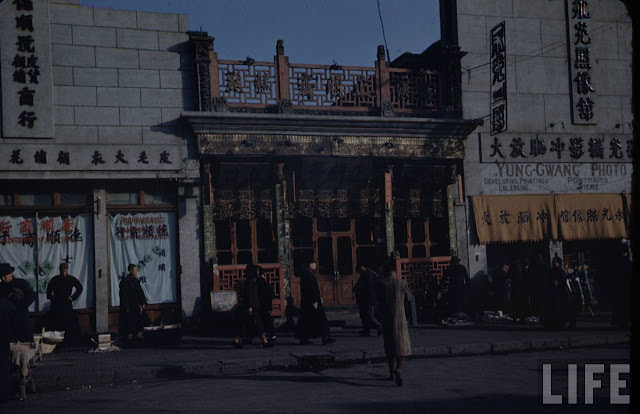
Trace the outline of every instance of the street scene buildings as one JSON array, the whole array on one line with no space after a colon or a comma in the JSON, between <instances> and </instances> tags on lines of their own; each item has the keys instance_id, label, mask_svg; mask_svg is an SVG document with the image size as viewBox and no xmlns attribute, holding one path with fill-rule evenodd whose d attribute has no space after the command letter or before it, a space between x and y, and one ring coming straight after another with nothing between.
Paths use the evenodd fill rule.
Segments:
<instances>
[{"instance_id":1,"label":"street scene buildings","mask_svg":"<svg viewBox=\"0 0 640 414\"><path fill-rule=\"evenodd\" d=\"M204 32L188 32L187 16L82 7L73 2L33 2L32 9L3 3L3 132L1 165L2 261L12 262L40 295L31 308L36 318L47 310L46 286L61 261L67 262L86 288L74 306L87 333L117 330L118 285L130 261L138 264L154 318L177 323L211 307L209 291L232 289L247 262L266 266L275 294L275 314L282 314L287 295L299 301L294 273L298 263L311 258L319 263L319 283L327 305L352 305L357 263L396 251L398 272L416 288L429 274L445 290L441 277L452 255L459 255L473 278L519 256L543 255L546 262L559 255L571 267L587 265L598 278L606 279L603 262L629 234L631 172L630 43L631 25L622 4L551 2L535 9L514 0L484 7L473 2L442 3L442 38L420 54L405 53L389 64L381 47L368 67L295 64L279 40L272 62L230 61L216 55L213 38Z\"/></svg>"},{"instance_id":2,"label":"street scene buildings","mask_svg":"<svg viewBox=\"0 0 640 414\"><path fill-rule=\"evenodd\" d=\"M391 61L383 45L372 51L370 67L300 62L286 53L286 39L275 41L272 60L229 60L217 53L215 33L189 30L188 15L86 7L77 0L0 1L1 128L0 143L0 263L17 278L26 280L37 296L28 309L35 332L42 332L52 305L46 288L62 264L84 287L72 306L85 336L118 332L122 319L120 283L131 275L139 282L147 325L180 327L186 332L212 332L230 307L227 293L237 290L250 264L258 265L272 291L272 313L278 325L302 305L300 274L313 262L321 304L330 310L355 311L361 265L376 271L384 263L413 293L406 314L413 322L442 323L448 316L481 322L484 311L511 311L512 293L496 291L494 275L505 265L538 263L540 271L533 283L541 289L554 258L570 275L579 275L583 310L606 312L631 288L611 271L612 262L631 241L631 188L633 135L631 101L631 20L622 1L552 0L440 1L440 39L418 53L405 53ZM525 315L539 322L540 310L527 300ZM447 341L447 355L466 353ZM424 343L416 355L430 356Z\"/></svg>"}]
</instances>

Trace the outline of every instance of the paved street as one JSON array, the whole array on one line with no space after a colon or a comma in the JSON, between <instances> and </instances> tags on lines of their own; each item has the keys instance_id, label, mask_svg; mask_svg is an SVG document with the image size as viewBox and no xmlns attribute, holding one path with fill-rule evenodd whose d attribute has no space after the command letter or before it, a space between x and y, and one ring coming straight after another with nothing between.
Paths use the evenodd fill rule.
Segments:
<instances>
[{"instance_id":1,"label":"paved street","mask_svg":"<svg viewBox=\"0 0 640 414\"><path fill-rule=\"evenodd\" d=\"M542 407L540 363L585 362L629 362L629 346L617 346L538 352L444 358L414 359L409 361L405 370L405 386L399 388L387 380L386 365L377 363L339 367L316 372L274 371L247 372L230 375L137 382L126 385L94 387L90 389L32 395L24 402L13 401L7 405L9 412L39 413L64 412L120 413L135 412L342 412L360 413L381 412L484 412L498 410L502 412L546 412L565 411L567 407ZM629 406L608 406L608 379L602 376L604 391L595 392L596 407L585 405L580 379L578 383L578 405L572 411L607 412L629 412ZM566 399L566 372L560 370L553 373L553 391L556 395L564 390Z\"/></svg>"}]
</instances>

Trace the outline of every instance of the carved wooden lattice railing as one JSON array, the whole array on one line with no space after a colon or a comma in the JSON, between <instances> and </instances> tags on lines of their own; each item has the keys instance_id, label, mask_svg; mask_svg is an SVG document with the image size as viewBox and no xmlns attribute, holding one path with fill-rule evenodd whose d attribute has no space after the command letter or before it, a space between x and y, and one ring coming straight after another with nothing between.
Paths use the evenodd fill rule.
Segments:
<instances>
[{"instance_id":1,"label":"carved wooden lattice railing","mask_svg":"<svg viewBox=\"0 0 640 414\"><path fill-rule=\"evenodd\" d=\"M443 277L445 270L450 266L451 256L443 256L441 257L417 258L407 259L409 258L401 258L396 260L396 269L397 277L407 280L408 285L412 292L416 293L428 286L434 286L439 292L439 294L445 294L448 288L448 282Z\"/></svg>"},{"instance_id":2,"label":"carved wooden lattice railing","mask_svg":"<svg viewBox=\"0 0 640 414\"><path fill-rule=\"evenodd\" d=\"M240 61L224 60L217 61L217 68L218 78L220 82L219 92L220 96L225 98L228 104L255 105L273 105L277 103L276 73L276 64L267 62L255 62L249 65Z\"/></svg>"},{"instance_id":3,"label":"carved wooden lattice railing","mask_svg":"<svg viewBox=\"0 0 640 414\"><path fill-rule=\"evenodd\" d=\"M284 276L280 264L274 263L259 264L259 266L264 269L264 276L271 286L274 294L272 316L279 316L283 314L285 305L284 290ZM219 265L218 272L213 274L213 291L219 291L234 290L237 284L245 278L246 265Z\"/></svg>"},{"instance_id":4,"label":"carved wooden lattice railing","mask_svg":"<svg viewBox=\"0 0 640 414\"><path fill-rule=\"evenodd\" d=\"M349 107L350 109L367 111L377 106L375 68L368 67L336 67L323 65L289 64L289 86L290 94L289 98L294 106L320 107L318 109L329 107Z\"/></svg>"},{"instance_id":5,"label":"carved wooden lattice railing","mask_svg":"<svg viewBox=\"0 0 640 414\"><path fill-rule=\"evenodd\" d=\"M212 109L239 107L265 109L270 106L282 109L320 110L339 112L363 112L372 114L397 112L403 114L418 114L422 116L436 116L442 103L439 74L435 71L390 68L381 49L374 67L343 66L337 65L320 65L289 63L280 42L273 62L259 62L249 58L244 61L237 60L217 60L217 54L210 50L210 78Z\"/></svg>"},{"instance_id":6,"label":"carved wooden lattice railing","mask_svg":"<svg viewBox=\"0 0 640 414\"><path fill-rule=\"evenodd\" d=\"M437 73L433 71L424 71L416 73L407 69L389 68L390 82L391 101L396 112L426 111L434 111L439 104L438 87L439 78Z\"/></svg>"}]
</instances>

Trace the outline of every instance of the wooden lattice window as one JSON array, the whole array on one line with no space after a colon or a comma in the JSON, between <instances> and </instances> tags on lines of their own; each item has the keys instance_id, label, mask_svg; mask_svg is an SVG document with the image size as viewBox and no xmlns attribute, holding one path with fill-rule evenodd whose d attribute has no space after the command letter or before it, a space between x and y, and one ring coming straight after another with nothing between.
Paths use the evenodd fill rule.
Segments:
<instances>
[{"instance_id":1,"label":"wooden lattice window","mask_svg":"<svg viewBox=\"0 0 640 414\"><path fill-rule=\"evenodd\" d=\"M254 263L274 263L278 261L277 254L277 242L275 232L271 220L260 218L249 220L233 220L231 219L215 221L215 252L219 265L230 265Z\"/></svg>"}]
</instances>

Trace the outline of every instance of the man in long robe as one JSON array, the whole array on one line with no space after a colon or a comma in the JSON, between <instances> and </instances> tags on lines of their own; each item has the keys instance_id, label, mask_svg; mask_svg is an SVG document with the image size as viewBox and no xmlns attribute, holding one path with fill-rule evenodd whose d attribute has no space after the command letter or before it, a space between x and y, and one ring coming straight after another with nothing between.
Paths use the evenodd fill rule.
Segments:
<instances>
[{"instance_id":1,"label":"man in long robe","mask_svg":"<svg viewBox=\"0 0 640 414\"><path fill-rule=\"evenodd\" d=\"M61 263L59 267L60 274L54 277L48 282L46 295L51 302L51 308L48 315L47 325L47 329L57 331L65 331L65 342L70 343L77 341L80 331L78 319L73 309L73 302L79 298L83 291L82 285L78 279L73 276L68 274L68 263Z\"/></svg>"},{"instance_id":2,"label":"man in long robe","mask_svg":"<svg viewBox=\"0 0 640 414\"><path fill-rule=\"evenodd\" d=\"M470 279L466 268L460 264L459 258L454 256L451 261L450 267L446 270L445 274L449 281L448 295L450 315L454 317L461 312L466 312L467 291L470 283Z\"/></svg>"},{"instance_id":3,"label":"man in long robe","mask_svg":"<svg viewBox=\"0 0 640 414\"><path fill-rule=\"evenodd\" d=\"M238 305L236 311L236 321L237 335L232 344L235 348L241 348L241 338L248 339L250 342L255 334L261 339L263 347L269 347L273 345L267 340L264 329L262 304L258 279L259 267L253 264L248 264L245 273L245 279L237 286L238 296Z\"/></svg>"},{"instance_id":4,"label":"man in long robe","mask_svg":"<svg viewBox=\"0 0 640 414\"><path fill-rule=\"evenodd\" d=\"M405 310L405 301L410 301L412 296L405 280L397 278L392 265L388 263L383 266L376 290L377 296L382 316L382 330L384 341L384 348L390 374L389 379L394 380L398 386L403 386L402 371L405 358L411 355L411 346Z\"/></svg>"},{"instance_id":5,"label":"man in long robe","mask_svg":"<svg viewBox=\"0 0 640 414\"><path fill-rule=\"evenodd\" d=\"M119 284L120 305L119 320L119 335L126 341L131 341L135 335L141 340L146 316L144 312L144 308L147 303L146 297L138 279L137 280L138 268L135 264L129 264L128 269L128 274Z\"/></svg>"},{"instance_id":6,"label":"man in long robe","mask_svg":"<svg viewBox=\"0 0 640 414\"><path fill-rule=\"evenodd\" d=\"M375 287L377 282L378 276L375 272L360 262L357 267L360 276L356 284L353 289L355 294L360 316L363 326L360 336L369 336L369 332L371 328L376 329L380 334L380 323L375 316L375 309L376 301Z\"/></svg>"},{"instance_id":7,"label":"man in long robe","mask_svg":"<svg viewBox=\"0 0 640 414\"><path fill-rule=\"evenodd\" d=\"M310 344L309 338L321 337L324 345L335 341L330 335L328 323L315 273L317 266L315 262L310 262L302 270L300 277L301 301L301 306L296 335L300 340L300 344Z\"/></svg>"}]
</instances>

